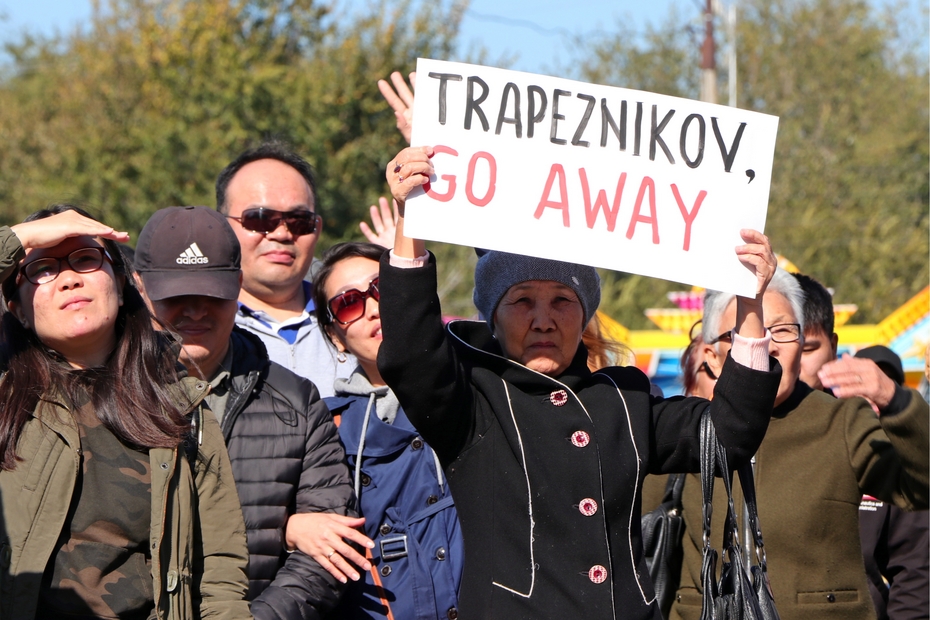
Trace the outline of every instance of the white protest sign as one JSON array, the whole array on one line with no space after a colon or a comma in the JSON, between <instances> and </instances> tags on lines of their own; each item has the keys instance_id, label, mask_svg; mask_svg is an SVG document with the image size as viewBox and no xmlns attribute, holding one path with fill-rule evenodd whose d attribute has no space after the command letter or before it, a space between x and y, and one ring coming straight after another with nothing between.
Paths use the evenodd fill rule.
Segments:
<instances>
[{"instance_id":1,"label":"white protest sign","mask_svg":"<svg viewBox=\"0 0 930 620\"><path fill-rule=\"evenodd\" d=\"M405 232L412 237L575 262L751 296L755 294L755 278L735 257L741 227L764 231L778 118L760 113L657 94L474 65L418 59L412 145L430 145L437 150L432 160L436 173L427 191L413 191L406 206Z\"/></svg>"}]
</instances>

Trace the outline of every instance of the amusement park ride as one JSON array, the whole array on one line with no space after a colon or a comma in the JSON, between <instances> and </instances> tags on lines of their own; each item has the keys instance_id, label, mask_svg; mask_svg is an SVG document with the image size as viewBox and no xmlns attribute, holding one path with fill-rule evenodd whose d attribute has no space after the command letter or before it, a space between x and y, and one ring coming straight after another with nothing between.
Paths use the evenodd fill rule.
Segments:
<instances>
[{"instance_id":1,"label":"amusement park ride","mask_svg":"<svg viewBox=\"0 0 930 620\"><path fill-rule=\"evenodd\" d=\"M655 384L661 387L666 396L682 393L679 357L689 342L691 328L701 318L703 306L703 290L696 289L691 291L669 293L669 299L678 307L670 309L647 309L644 314L660 328L656 330L630 330L600 312L598 314L607 336L628 346L635 354L635 365L645 372ZM834 304L835 328L839 341L838 354L853 354L863 347L878 344L887 346L900 356L905 370L907 384L916 388L924 371L925 350L930 342L930 285L880 322L872 325L851 325L847 323L858 308L853 304ZM798 271L789 263L783 262L783 266L790 271Z\"/></svg>"}]
</instances>

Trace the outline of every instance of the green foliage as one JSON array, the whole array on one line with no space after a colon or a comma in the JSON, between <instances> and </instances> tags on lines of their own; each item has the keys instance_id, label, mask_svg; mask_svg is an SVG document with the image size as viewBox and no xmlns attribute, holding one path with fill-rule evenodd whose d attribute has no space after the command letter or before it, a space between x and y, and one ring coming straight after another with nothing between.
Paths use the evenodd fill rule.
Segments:
<instances>
[{"instance_id":1,"label":"green foliage","mask_svg":"<svg viewBox=\"0 0 930 620\"><path fill-rule=\"evenodd\" d=\"M835 289L837 303L857 303L860 309L852 320L861 323L878 322L927 285L930 278L928 231L930 160L928 150L930 82L926 54L926 8L921 20L914 20L914 7L898 3L879 16L865 0L747 0L739 5L738 54L739 106L780 117L767 227L774 248L802 270ZM580 71L582 79L674 95L696 98L699 91L698 48L674 14L660 29L649 29L641 40L624 31L597 42L586 51ZM669 306L664 293L681 287L620 274L607 274L604 309L632 328L647 325L640 312L646 307ZM910 32L915 21L920 32Z\"/></svg>"},{"instance_id":2,"label":"green foliage","mask_svg":"<svg viewBox=\"0 0 930 620\"><path fill-rule=\"evenodd\" d=\"M357 234L357 224L384 189L383 165L402 147L392 113L379 95L375 81L395 70L410 71L417 56L447 57L452 51L463 6L457 4L423 3L412 10L410 1L387 3L350 17L338 2L326 5L310 0L111 0L106 11L97 11L88 30L49 40L31 38L7 47L15 61L0 85L0 197L3 223L15 221L50 202L72 199L88 205L112 225L136 233L155 209L176 204L214 204L213 184L218 172L238 153L268 136L286 139L315 166L320 180L320 201L328 240Z\"/></svg>"},{"instance_id":3,"label":"green foliage","mask_svg":"<svg viewBox=\"0 0 930 620\"><path fill-rule=\"evenodd\" d=\"M4 45L13 60L0 78L0 223L11 223L53 201L73 200L90 206L109 223L136 235L153 210L175 204L213 204L214 177L236 154L266 137L284 137L316 166L320 183L320 207L325 219L323 248L338 240L359 237L357 225L385 189L383 166L403 145L392 114L378 92L375 81L395 70L409 73L417 56L457 60L458 26L468 0L372 2L353 13L340 0L111 0L86 29L48 39L27 36ZM739 105L781 117L767 229L775 249L835 290L837 302L859 304L856 322L877 322L927 284L930 175L926 7L918 20L911 5L893 5L880 15L864 0L746 0L739 6ZM613 35L577 44L578 68L558 71L588 81L696 98L700 81L698 34L687 23L694 8L685 2L686 17L673 10L662 24L638 34L622 23ZM664 295L682 285L614 272L603 272L603 309L631 328L649 327L644 308L670 305ZM470 317L474 258L472 249L433 244L439 257L444 311ZM473 50L472 58L484 58L484 50Z\"/></svg>"}]
</instances>

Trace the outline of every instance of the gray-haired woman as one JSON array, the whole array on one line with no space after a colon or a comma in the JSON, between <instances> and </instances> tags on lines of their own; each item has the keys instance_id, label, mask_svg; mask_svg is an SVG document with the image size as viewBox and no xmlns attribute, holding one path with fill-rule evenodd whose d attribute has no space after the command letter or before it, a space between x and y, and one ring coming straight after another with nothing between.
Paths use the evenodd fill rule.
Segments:
<instances>
[{"instance_id":1,"label":"gray-haired woman","mask_svg":"<svg viewBox=\"0 0 930 620\"><path fill-rule=\"evenodd\" d=\"M475 273L475 303L488 322L458 321L443 329L436 290L435 262L421 241L404 236L404 217L400 218L393 252L381 261L381 315L384 341L379 354L380 373L395 392L411 420L441 458L458 505L465 543L465 572L459 601L464 617L483 618L660 618L644 562L639 525L641 483L646 474L699 470L699 421L708 401L696 398L651 398L648 378L636 368L611 367L592 374L587 367L581 332L600 302L599 280L594 268L491 251L480 258ZM760 298L775 268L775 257L762 233L746 230L736 255L757 276L759 295L754 299L740 298L733 356L726 361L717 385L712 415L720 438L735 465L751 456L764 435L781 373L777 363L769 359ZM407 193L433 175L430 147L404 149L387 167L387 178L402 215Z\"/></svg>"}]
</instances>

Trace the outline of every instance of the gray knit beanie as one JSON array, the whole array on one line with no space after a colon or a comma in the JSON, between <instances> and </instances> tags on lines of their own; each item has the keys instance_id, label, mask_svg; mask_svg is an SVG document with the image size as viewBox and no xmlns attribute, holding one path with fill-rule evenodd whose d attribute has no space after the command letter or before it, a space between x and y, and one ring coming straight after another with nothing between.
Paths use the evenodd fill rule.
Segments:
<instances>
[{"instance_id":1,"label":"gray knit beanie","mask_svg":"<svg viewBox=\"0 0 930 620\"><path fill-rule=\"evenodd\" d=\"M592 267L558 261L496 251L489 251L480 256L475 269L474 303L493 331L493 314L505 293L513 286L522 282L533 280L556 281L574 290L582 305L584 314L584 326L588 323L596 311L600 301L600 281L596 270Z\"/></svg>"}]
</instances>

